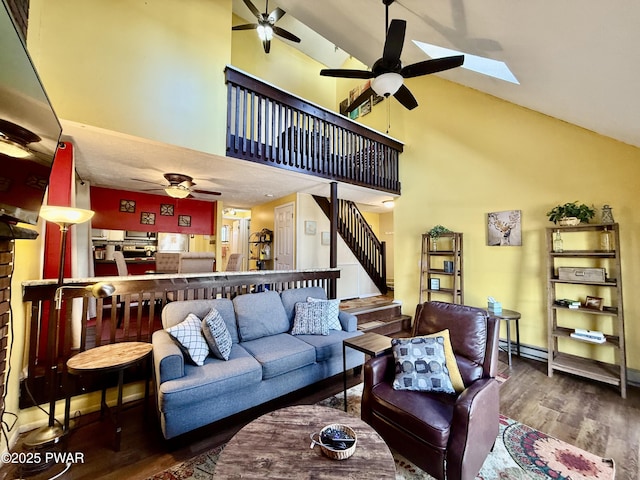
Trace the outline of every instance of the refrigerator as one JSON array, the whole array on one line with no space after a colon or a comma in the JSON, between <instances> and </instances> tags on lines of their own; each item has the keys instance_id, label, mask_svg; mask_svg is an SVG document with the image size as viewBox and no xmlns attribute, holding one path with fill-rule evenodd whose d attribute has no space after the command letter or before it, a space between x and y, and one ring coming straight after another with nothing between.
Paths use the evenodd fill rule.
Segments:
<instances>
[{"instance_id":1,"label":"refrigerator","mask_svg":"<svg viewBox=\"0 0 640 480\"><path fill-rule=\"evenodd\" d=\"M176 253L187 252L189 249L189 234L169 233L158 233L157 238L157 252L171 252Z\"/></svg>"}]
</instances>

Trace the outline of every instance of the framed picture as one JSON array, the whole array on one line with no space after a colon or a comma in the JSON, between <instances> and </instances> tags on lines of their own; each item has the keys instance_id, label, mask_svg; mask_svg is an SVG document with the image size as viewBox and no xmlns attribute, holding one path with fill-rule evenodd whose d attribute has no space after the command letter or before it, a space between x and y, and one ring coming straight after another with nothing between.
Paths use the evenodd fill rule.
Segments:
<instances>
[{"instance_id":1,"label":"framed picture","mask_svg":"<svg viewBox=\"0 0 640 480\"><path fill-rule=\"evenodd\" d=\"M429 283L429 289L432 290L439 290L440 288L440 279L436 278L430 278Z\"/></svg>"},{"instance_id":2,"label":"framed picture","mask_svg":"<svg viewBox=\"0 0 640 480\"><path fill-rule=\"evenodd\" d=\"M321 244L324 245L329 245L330 243L330 232L329 232L323 231L325 232L321 232Z\"/></svg>"},{"instance_id":3,"label":"framed picture","mask_svg":"<svg viewBox=\"0 0 640 480\"><path fill-rule=\"evenodd\" d=\"M136 203L135 201L131 200L121 199L120 202L120 206L119 208L120 212L131 213L135 213Z\"/></svg>"},{"instance_id":4,"label":"framed picture","mask_svg":"<svg viewBox=\"0 0 640 480\"><path fill-rule=\"evenodd\" d=\"M598 310L603 310L604 305L603 304L603 298L599 297L589 296L587 296L584 304L585 308L588 308Z\"/></svg>"},{"instance_id":5,"label":"framed picture","mask_svg":"<svg viewBox=\"0 0 640 480\"><path fill-rule=\"evenodd\" d=\"M146 225L154 225L155 223L155 213L151 212L141 212L141 218L140 223Z\"/></svg>"},{"instance_id":6,"label":"framed picture","mask_svg":"<svg viewBox=\"0 0 640 480\"><path fill-rule=\"evenodd\" d=\"M174 214L174 205L172 204L161 204L160 207L160 215L163 216L173 216Z\"/></svg>"},{"instance_id":7,"label":"framed picture","mask_svg":"<svg viewBox=\"0 0 640 480\"><path fill-rule=\"evenodd\" d=\"M487 246L522 246L521 210L511 210L511 211L493 212L487 214Z\"/></svg>"},{"instance_id":8,"label":"framed picture","mask_svg":"<svg viewBox=\"0 0 640 480\"><path fill-rule=\"evenodd\" d=\"M191 216L187 215L179 215L178 218L178 226L185 227L190 227L191 225Z\"/></svg>"},{"instance_id":9,"label":"framed picture","mask_svg":"<svg viewBox=\"0 0 640 480\"><path fill-rule=\"evenodd\" d=\"M304 224L304 230L305 234L310 235L316 235L316 222L314 221L305 221Z\"/></svg>"}]
</instances>

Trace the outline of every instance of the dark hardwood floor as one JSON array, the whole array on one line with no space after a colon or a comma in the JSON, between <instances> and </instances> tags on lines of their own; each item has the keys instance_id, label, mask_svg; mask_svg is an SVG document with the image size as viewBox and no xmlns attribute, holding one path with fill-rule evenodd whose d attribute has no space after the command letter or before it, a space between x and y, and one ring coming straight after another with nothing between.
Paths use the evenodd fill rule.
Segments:
<instances>
[{"instance_id":1,"label":"dark hardwood floor","mask_svg":"<svg viewBox=\"0 0 640 480\"><path fill-rule=\"evenodd\" d=\"M501 413L600 456L614 458L618 480L634 480L640 478L638 458L640 446L640 389L632 387L628 389L628 398L624 401L615 389L567 375L556 374L550 379L546 374L546 363L517 358L513 358L513 366L510 371L501 352L501 370L510 377L501 387ZM114 452L111 447L112 435L111 423L100 421L97 413L81 417L77 426L68 437L67 451L81 453L84 457L84 463L75 464L59 478L91 480L142 479L229 440L238 429L254 418L272 409L292 404L312 404L342 390L342 376L337 376L285 399L193 432L170 444L164 442L152 410L145 421L142 403L128 406L124 412L121 452ZM50 479L60 468L55 466L46 471L30 476L33 480ZM0 475L0 479L21 478L15 468L4 466ZM356 384L361 380L350 375L350 384ZM20 443L15 450L20 451Z\"/></svg>"}]
</instances>

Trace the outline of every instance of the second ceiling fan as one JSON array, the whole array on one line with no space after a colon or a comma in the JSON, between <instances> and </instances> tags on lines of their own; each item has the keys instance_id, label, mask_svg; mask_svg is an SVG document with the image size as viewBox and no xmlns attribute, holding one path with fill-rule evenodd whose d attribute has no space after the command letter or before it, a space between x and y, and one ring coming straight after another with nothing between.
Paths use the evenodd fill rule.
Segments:
<instances>
[{"instance_id":1,"label":"second ceiling fan","mask_svg":"<svg viewBox=\"0 0 640 480\"><path fill-rule=\"evenodd\" d=\"M250 0L243 0L245 4L256 18L258 19L258 23L238 25L231 28L234 30L244 30L257 29L258 35L262 41L264 50L268 54L270 50L271 40L274 34L291 41L297 43L301 42L300 38L284 29L274 25L286 12L278 7L268 14L268 0L266 0L265 13L261 13Z\"/></svg>"},{"instance_id":2,"label":"second ceiling fan","mask_svg":"<svg viewBox=\"0 0 640 480\"><path fill-rule=\"evenodd\" d=\"M406 20L393 19L389 26L388 15L388 7L395 0L382 0L386 7L386 20L387 30L383 53L382 57L375 62L370 70L344 69L324 69L319 73L324 76L358 79L373 79L370 86L353 101L347 109L347 114L359 107L362 103L375 94L385 97L392 95L406 108L410 110L418 106L418 102L404 83L404 79L422 76L443 71L461 66L464 61L464 55L459 55L423 61L402 67L401 56L405 37L406 25Z\"/></svg>"}]
</instances>

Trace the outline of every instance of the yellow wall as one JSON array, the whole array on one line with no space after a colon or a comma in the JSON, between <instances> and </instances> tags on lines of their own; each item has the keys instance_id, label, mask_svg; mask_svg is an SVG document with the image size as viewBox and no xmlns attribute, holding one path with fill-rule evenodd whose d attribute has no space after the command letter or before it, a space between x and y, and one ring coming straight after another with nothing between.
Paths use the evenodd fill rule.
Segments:
<instances>
[{"instance_id":1,"label":"yellow wall","mask_svg":"<svg viewBox=\"0 0 640 480\"><path fill-rule=\"evenodd\" d=\"M212 153L225 154L226 96L224 85L224 68L231 60L231 0L155 0L151 2L144 0L115 1L111 0L55 0L31 0L30 9L28 47L57 115L61 118Z\"/></svg>"}]
</instances>

